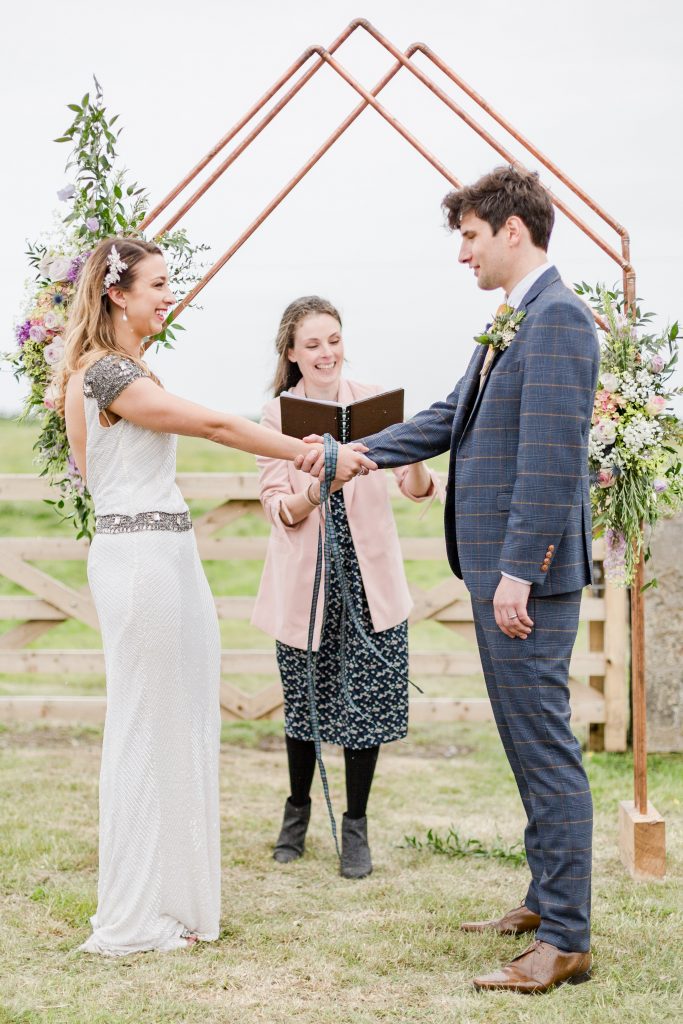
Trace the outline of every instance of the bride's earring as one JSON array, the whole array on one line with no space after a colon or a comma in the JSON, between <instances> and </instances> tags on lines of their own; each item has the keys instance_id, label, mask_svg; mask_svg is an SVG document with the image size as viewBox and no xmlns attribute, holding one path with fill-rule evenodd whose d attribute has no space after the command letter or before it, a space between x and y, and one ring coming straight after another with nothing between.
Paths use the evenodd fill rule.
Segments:
<instances>
[{"instance_id":1,"label":"bride's earring","mask_svg":"<svg viewBox=\"0 0 683 1024\"><path fill-rule=\"evenodd\" d=\"M127 319L126 308L124 305L123 310L122 321L127 322L128 318Z\"/></svg>"}]
</instances>

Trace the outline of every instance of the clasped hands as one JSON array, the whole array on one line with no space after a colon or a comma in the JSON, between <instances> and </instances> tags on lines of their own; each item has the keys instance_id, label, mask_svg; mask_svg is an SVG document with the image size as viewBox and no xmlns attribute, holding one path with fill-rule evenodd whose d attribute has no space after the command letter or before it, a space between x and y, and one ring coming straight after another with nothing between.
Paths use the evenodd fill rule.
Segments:
<instances>
[{"instance_id":1,"label":"clasped hands","mask_svg":"<svg viewBox=\"0 0 683 1024\"><path fill-rule=\"evenodd\" d=\"M355 477L378 469L377 464L363 454L368 451L367 447L357 442L346 445L338 444L337 461L335 480L340 483L345 483ZM294 461L295 468L318 478L323 478L325 465L323 449L315 447L304 455L298 455ZM322 445L323 439L318 435L310 435L302 439L308 444Z\"/></svg>"}]
</instances>

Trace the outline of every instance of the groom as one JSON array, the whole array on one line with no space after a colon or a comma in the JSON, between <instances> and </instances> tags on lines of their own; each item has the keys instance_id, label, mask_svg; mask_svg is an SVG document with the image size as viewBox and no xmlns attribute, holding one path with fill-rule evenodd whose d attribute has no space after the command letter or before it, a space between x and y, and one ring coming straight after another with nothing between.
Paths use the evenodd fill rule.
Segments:
<instances>
[{"instance_id":1,"label":"groom","mask_svg":"<svg viewBox=\"0 0 683 1024\"><path fill-rule=\"evenodd\" d=\"M464 580L470 593L480 656L496 723L526 811L525 847L532 878L523 904L497 920L461 924L464 932L537 933L532 946L501 969L473 980L476 988L542 992L562 982L580 983L590 977L590 904L592 801L579 746L571 731L568 680L570 658L577 631L582 588L591 583L591 529L587 445L600 359L593 317L546 258L554 217L553 206L537 175L507 165L446 196L443 205L450 229L461 231L460 261L474 273L479 289L505 291L505 302L487 331L488 348L477 344L466 371L449 396L409 420L364 439L369 457L381 467L403 466L451 450L444 523L448 556L454 574ZM319 470L309 455L302 468Z\"/></svg>"}]
</instances>

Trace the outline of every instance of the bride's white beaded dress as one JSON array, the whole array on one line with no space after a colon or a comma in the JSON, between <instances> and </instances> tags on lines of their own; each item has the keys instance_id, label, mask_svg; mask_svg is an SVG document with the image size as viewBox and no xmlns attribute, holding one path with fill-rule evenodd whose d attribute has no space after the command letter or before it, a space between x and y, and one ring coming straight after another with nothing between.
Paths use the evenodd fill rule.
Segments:
<instances>
[{"instance_id":1,"label":"bride's white beaded dress","mask_svg":"<svg viewBox=\"0 0 683 1024\"><path fill-rule=\"evenodd\" d=\"M220 901L219 799L218 794L220 641L215 606L199 557L188 509L175 482L176 436L144 429L122 418L105 427L99 416L143 371L133 360L107 355L88 368L84 381L87 440L87 482L95 504L96 530L88 558L88 577L101 627L106 668L107 706L101 765L98 907L92 919L93 933L80 949L115 957L145 950L167 951L188 945L188 935L211 941L218 937Z\"/></svg>"}]
</instances>

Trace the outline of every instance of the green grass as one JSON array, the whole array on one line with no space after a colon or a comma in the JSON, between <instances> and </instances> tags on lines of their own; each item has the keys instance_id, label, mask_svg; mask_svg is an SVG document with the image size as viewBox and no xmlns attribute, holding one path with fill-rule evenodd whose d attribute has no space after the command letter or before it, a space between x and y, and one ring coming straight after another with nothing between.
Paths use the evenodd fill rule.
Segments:
<instances>
[{"instance_id":1,"label":"green grass","mask_svg":"<svg viewBox=\"0 0 683 1024\"><path fill-rule=\"evenodd\" d=\"M282 868L270 859L288 786L280 722L224 724L221 756L223 900L221 937L217 943L178 953L132 957L115 962L76 954L97 901L97 792L101 729L82 726L0 726L0 1024L192 1024L202 1022L334 1024L517 1024L658 1024L683 1019L683 971L680 963L683 756L650 756L650 799L667 820L668 876L661 884L635 884L626 876L616 852L617 801L631 797L631 755L586 754L595 801L594 981L575 989L564 988L540 998L474 993L469 979L522 950L527 940L460 933L460 920L503 913L523 897L528 873L508 856L436 856L428 832L445 838L453 828L466 849L510 851L521 838L524 820L514 783L493 727L467 724L412 727L409 737L382 750L369 812L375 872L358 884L340 878L318 783L307 854L303 861ZM70 536L71 528L38 503L0 503L0 534ZM180 470L251 471L252 459L193 440L179 443ZM101 693L101 678L16 677L0 679L0 693ZM258 561L206 564L211 585L218 594L255 594L260 571ZM31 472L32 428L0 422L0 472ZM442 509L434 506L422 521L414 504L398 502L397 513L403 535L438 535ZM96 632L69 621L55 628L31 646L99 646ZM412 644L419 648L466 649L466 640L434 623L423 623L412 630ZM419 681L430 695L481 695L480 679L429 680ZM223 646L264 646L261 634L240 622L222 622ZM343 761L336 749L325 754L337 814L343 810ZM428 587L449 574L443 563L408 563L410 579ZM74 587L84 583L84 564L63 562L43 566ZM264 533L264 524L250 516L229 527L228 535ZM265 685L260 677L240 677L240 685L251 692ZM425 848L411 848L405 837L414 836ZM0 593L20 592L6 583Z\"/></svg>"},{"instance_id":2,"label":"green grass","mask_svg":"<svg viewBox=\"0 0 683 1024\"><path fill-rule=\"evenodd\" d=\"M100 730L79 728L17 727L0 731L0 1007L0 1021L34 1024L160 1024L206 1022L333 1024L480 1022L484 1024L575 1024L627 1024L678 1021L681 1017L681 845L680 796L683 791L683 756L651 757L650 786L653 801L667 819L670 860L666 882L635 885L625 874L616 855L616 799L629 796L631 760L627 755L589 755L586 760L595 798L594 981L577 989L564 988L541 998L475 994L470 977L520 952L527 940L458 932L458 921L508 910L524 895L528 871L507 858L451 858L408 847L406 834L426 840L429 828L444 836L452 826L463 839L508 849L520 840L523 824L514 784L493 730L484 726L433 726L413 729L409 738L382 750L370 807L370 835L376 871L358 884L340 878L318 783L307 854L302 861L282 868L270 859L287 786L281 727L276 723L225 724L221 756L223 901L220 941L185 953L148 954L113 962L76 953L96 904L97 794ZM325 754L336 812L343 810L343 760L335 750Z\"/></svg>"}]
</instances>

